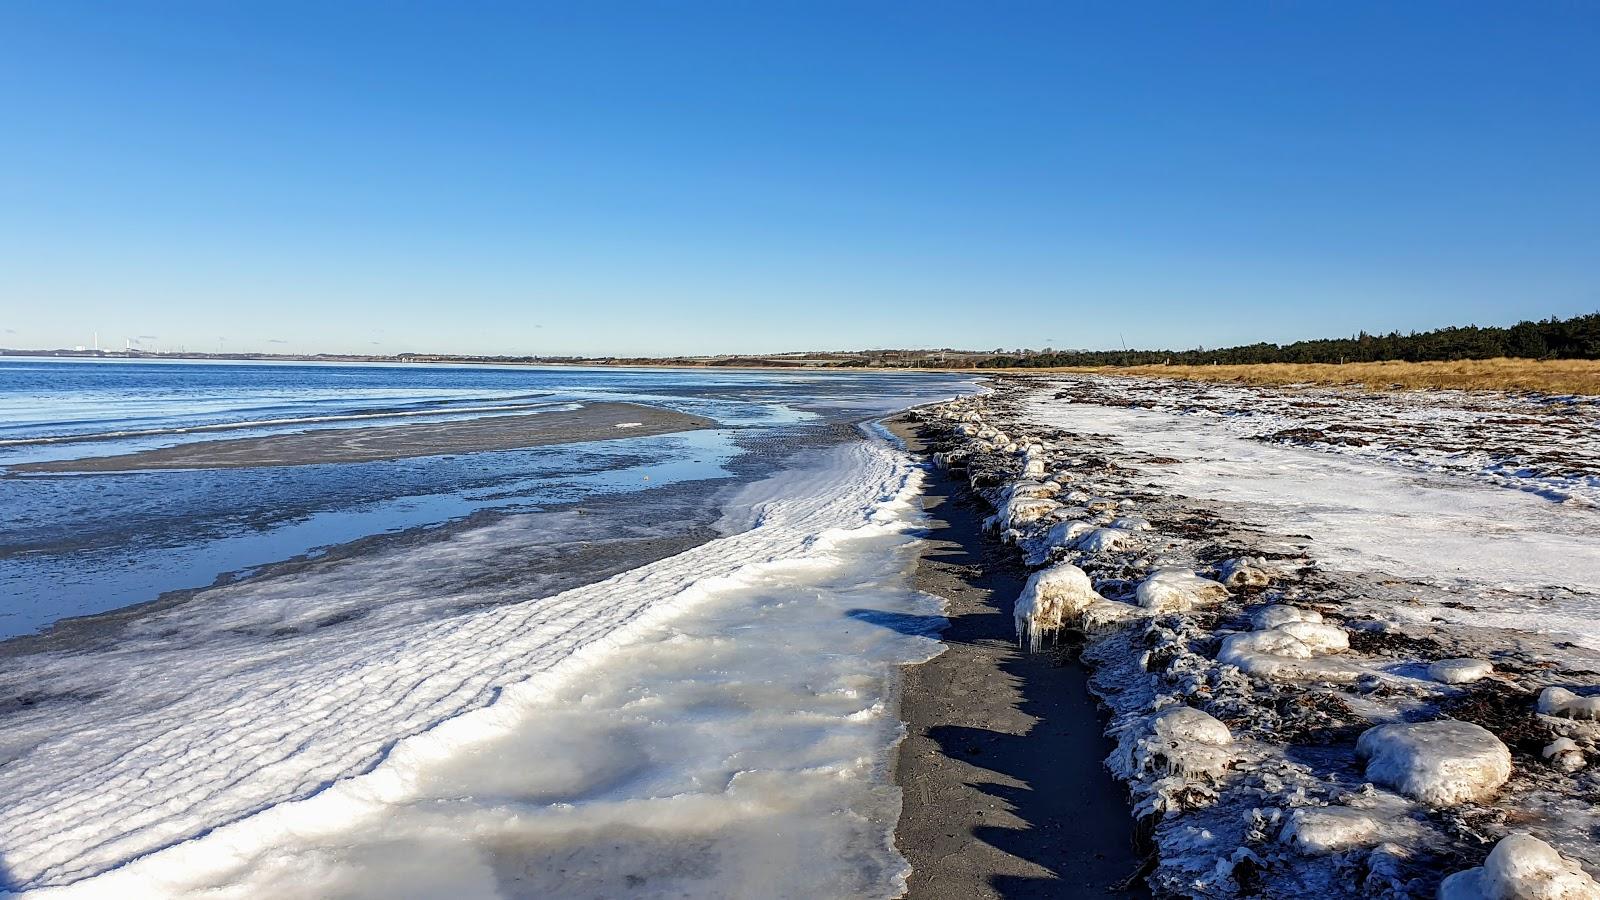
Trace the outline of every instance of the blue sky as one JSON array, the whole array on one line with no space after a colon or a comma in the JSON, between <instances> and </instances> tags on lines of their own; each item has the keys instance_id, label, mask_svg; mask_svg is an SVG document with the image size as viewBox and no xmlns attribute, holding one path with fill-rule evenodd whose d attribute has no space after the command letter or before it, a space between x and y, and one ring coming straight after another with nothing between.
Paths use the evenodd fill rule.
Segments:
<instances>
[{"instance_id":1,"label":"blue sky","mask_svg":"<svg viewBox=\"0 0 1600 900\"><path fill-rule=\"evenodd\" d=\"M0 6L0 346L59 346L134 338L152 348L302 351L637 354L899 346L1192 347L1584 313L1600 306L1600 6L1576 0L1546 3L728 3L86 2L13 0Z\"/></svg>"}]
</instances>

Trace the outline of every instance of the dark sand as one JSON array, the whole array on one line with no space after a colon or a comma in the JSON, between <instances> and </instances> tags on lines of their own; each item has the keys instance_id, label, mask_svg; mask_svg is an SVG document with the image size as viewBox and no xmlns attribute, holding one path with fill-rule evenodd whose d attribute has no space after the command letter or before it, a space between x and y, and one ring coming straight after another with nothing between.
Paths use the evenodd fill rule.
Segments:
<instances>
[{"instance_id":1,"label":"dark sand","mask_svg":"<svg viewBox=\"0 0 1600 900\"><path fill-rule=\"evenodd\" d=\"M205 441L114 456L19 464L9 468L14 472L106 473L161 469L194 469L286 466L359 462L522 448L545 445L665 434L715 426L715 421L660 408L629 403L599 402L574 410L430 423L329 429L263 437Z\"/></svg>"},{"instance_id":2,"label":"dark sand","mask_svg":"<svg viewBox=\"0 0 1600 900\"><path fill-rule=\"evenodd\" d=\"M905 669L901 713L909 732L898 753L895 778L903 790L903 808L895 841L912 866L909 898L1103 897L1139 869L1130 812L1124 794L1101 764L1111 750L1080 664L1059 662L1053 654L1023 654L1018 648L1010 609L1025 580L1022 570L981 533L981 513L958 482L930 472L923 501L931 526L915 577L916 588L946 598L950 625L942 636L949 648L931 661ZM898 421L892 428L916 451L918 440ZM1141 882L1124 896L1148 896Z\"/></svg>"}]
</instances>

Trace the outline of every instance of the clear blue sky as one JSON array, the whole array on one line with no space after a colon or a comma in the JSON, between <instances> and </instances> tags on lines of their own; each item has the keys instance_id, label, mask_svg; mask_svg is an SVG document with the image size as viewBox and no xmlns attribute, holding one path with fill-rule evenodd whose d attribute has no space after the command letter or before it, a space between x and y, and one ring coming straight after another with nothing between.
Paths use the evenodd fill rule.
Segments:
<instances>
[{"instance_id":1,"label":"clear blue sky","mask_svg":"<svg viewBox=\"0 0 1600 900\"><path fill-rule=\"evenodd\" d=\"M153 348L380 352L677 353L889 346L1197 346L1573 314L1600 310L1600 5L1589 2L964 3L692 2L432 3L11 0L0 5L0 346L56 346L139 338Z\"/></svg>"}]
</instances>

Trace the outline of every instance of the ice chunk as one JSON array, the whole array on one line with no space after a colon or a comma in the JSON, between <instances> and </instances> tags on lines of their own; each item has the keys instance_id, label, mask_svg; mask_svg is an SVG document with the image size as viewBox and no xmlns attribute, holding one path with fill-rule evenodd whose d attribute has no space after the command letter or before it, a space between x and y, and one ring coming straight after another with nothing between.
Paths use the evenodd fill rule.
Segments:
<instances>
[{"instance_id":1,"label":"ice chunk","mask_svg":"<svg viewBox=\"0 0 1600 900\"><path fill-rule=\"evenodd\" d=\"M1526 833L1514 833L1502 839L1490 853L1483 866L1465 870L1447 877L1440 886L1438 896L1441 900L1597 900L1600 896L1600 885L1575 862L1564 857L1548 844Z\"/></svg>"},{"instance_id":2,"label":"ice chunk","mask_svg":"<svg viewBox=\"0 0 1600 900\"><path fill-rule=\"evenodd\" d=\"M1389 724L1368 729L1358 739L1357 755L1366 761L1366 778L1432 806L1452 806L1460 803L1488 799L1506 782L1512 771L1511 756L1505 744L1487 730L1473 723L1451 720Z\"/></svg>"},{"instance_id":3,"label":"ice chunk","mask_svg":"<svg viewBox=\"0 0 1600 900\"><path fill-rule=\"evenodd\" d=\"M1186 611L1196 606L1225 600L1228 595L1227 589L1218 582L1204 578L1189 570L1179 567L1164 567L1157 570L1140 583L1136 591L1137 602L1142 607L1159 612Z\"/></svg>"},{"instance_id":4,"label":"ice chunk","mask_svg":"<svg viewBox=\"0 0 1600 900\"><path fill-rule=\"evenodd\" d=\"M1219 778L1228 770L1234 758L1233 739L1227 725L1202 711L1184 705L1166 709L1122 733L1115 757L1124 773L1159 772L1180 776Z\"/></svg>"},{"instance_id":5,"label":"ice chunk","mask_svg":"<svg viewBox=\"0 0 1600 900\"><path fill-rule=\"evenodd\" d=\"M1561 687L1547 687L1541 693L1538 700L1538 712L1547 715L1575 719L1600 719L1600 696L1583 697Z\"/></svg>"},{"instance_id":6,"label":"ice chunk","mask_svg":"<svg viewBox=\"0 0 1600 900\"><path fill-rule=\"evenodd\" d=\"M1428 667L1428 677L1444 684L1460 684L1474 682L1494 672L1492 664L1486 661L1467 658L1454 658L1436 661Z\"/></svg>"},{"instance_id":7,"label":"ice chunk","mask_svg":"<svg viewBox=\"0 0 1600 900\"><path fill-rule=\"evenodd\" d=\"M1290 622L1320 622L1324 619L1319 612L1286 605L1269 605L1255 612L1251 618L1252 626L1259 630L1271 629Z\"/></svg>"},{"instance_id":8,"label":"ice chunk","mask_svg":"<svg viewBox=\"0 0 1600 900\"><path fill-rule=\"evenodd\" d=\"M1288 825L1279 838L1307 855L1321 855L1377 843L1379 834L1379 822L1369 811L1345 807L1328 807L1324 808L1301 808L1293 811Z\"/></svg>"},{"instance_id":9,"label":"ice chunk","mask_svg":"<svg viewBox=\"0 0 1600 900\"><path fill-rule=\"evenodd\" d=\"M1132 532L1147 531L1151 529L1151 525L1149 521L1140 517L1121 517L1115 519L1110 523L1110 527Z\"/></svg>"}]
</instances>

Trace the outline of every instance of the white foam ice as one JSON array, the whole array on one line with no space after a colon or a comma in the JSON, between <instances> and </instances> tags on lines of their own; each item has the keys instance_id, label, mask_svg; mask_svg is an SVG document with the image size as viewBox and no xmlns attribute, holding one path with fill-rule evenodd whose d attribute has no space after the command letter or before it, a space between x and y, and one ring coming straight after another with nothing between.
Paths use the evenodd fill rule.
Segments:
<instances>
[{"instance_id":1,"label":"white foam ice","mask_svg":"<svg viewBox=\"0 0 1600 900\"><path fill-rule=\"evenodd\" d=\"M516 585L459 583L442 599L437 571L490 561L516 540L516 517L427 545L312 566L294 574L217 589L142 620L112 649L31 659L39 689L65 699L7 732L0 775L0 848L12 885L43 897L509 895L560 896L842 896L895 894L907 872L889 839L899 795L887 782L887 755L901 732L893 705L894 666L932 655L936 606L907 587L918 512L912 500L920 475L905 454L878 440L845 445L748 491L741 501L751 527L604 581L538 599L519 599ZM359 613L350 627L317 627Z\"/></svg>"}]
</instances>

